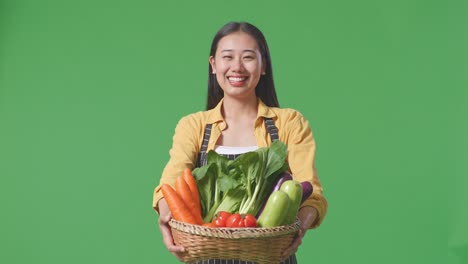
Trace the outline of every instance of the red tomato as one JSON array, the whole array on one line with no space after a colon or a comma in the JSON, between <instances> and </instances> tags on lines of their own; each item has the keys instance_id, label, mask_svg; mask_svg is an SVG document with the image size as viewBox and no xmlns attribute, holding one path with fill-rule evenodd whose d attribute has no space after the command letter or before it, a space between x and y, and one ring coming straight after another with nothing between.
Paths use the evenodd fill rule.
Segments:
<instances>
[{"instance_id":1,"label":"red tomato","mask_svg":"<svg viewBox=\"0 0 468 264\"><path fill-rule=\"evenodd\" d=\"M224 211L221 211L217 212L213 219L212 223L213 223L218 227L226 227L226 223L227 219L232 215L228 212Z\"/></svg>"},{"instance_id":2,"label":"red tomato","mask_svg":"<svg viewBox=\"0 0 468 264\"><path fill-rule=\"evenodd\" d=\"M232 214L228 219L226 223L226 227L239 227L239 225L241 222L241 215L238 213L234 214Z\"/></svg>"},{"instance_id":3,"label":"red tomato","mask_svg":"<svg viewBox=\"0 0 468 264\"><path fill-rule=\"evenodd\" d=\"M230 227L234 228L239 227L257 227L256 218L253 216L249 214L243 214L235 213L237 214L233 214L227 219L226 223L226 227Z\"/></svg>"},{"instance_id":4,"label":"red tomato","mask_svg":"<svg viewBox=\"0 0 468 264\"><path fill-rule=\"evenodd\" d=\"M253 215L247 214L246 214L244 218L244 221L245 227L257 227L257 223L256 219Z\"/></svg>"}]
</instances>

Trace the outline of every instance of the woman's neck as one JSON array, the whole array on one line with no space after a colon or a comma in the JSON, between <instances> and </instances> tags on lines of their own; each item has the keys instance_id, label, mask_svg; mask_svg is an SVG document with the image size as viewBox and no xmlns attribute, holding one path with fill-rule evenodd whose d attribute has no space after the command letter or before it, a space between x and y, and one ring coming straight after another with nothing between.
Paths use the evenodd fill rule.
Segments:
<instances>
[{"instance_id":1,"label":"woman's neck","mask_svg":"<svg viewBox=\"0 0 468 264\"><path fill-rule=\"evenodd\" d=\"M222 109L224 118L227 119L235 119L248 117L253 118L257 117L258 100L256 96L252 96L254 97L244 98L241 100L235 98L227 97L224 98Z\"/></svg>"}]
</instances>

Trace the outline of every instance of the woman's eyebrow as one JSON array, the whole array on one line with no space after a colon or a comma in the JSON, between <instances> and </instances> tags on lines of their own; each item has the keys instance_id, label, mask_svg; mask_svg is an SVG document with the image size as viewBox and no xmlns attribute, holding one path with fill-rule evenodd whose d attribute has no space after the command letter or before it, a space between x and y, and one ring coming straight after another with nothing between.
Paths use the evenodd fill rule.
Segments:
<instances>
[{"instance_id":1,"label":"woman's eyebrow","mask_svg":"<svg viewBox=\"0 0 468 264\"><path fill-rule=\"evenodd\" d=\"M256 52L255 50L247 49L245 50L243 50L243 52L247 52L256 53ZM232 52L235 50L231 49L223 49L225 50L221 50L221 52Z\"/></svg>"}]
</instances>

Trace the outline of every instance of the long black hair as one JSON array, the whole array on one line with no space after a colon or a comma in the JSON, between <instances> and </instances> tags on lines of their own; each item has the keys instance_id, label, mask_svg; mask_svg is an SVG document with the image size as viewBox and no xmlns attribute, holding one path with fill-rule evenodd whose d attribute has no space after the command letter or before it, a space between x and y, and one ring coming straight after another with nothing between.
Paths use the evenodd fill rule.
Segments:
<instances>
[{"instance_id":1,"label":"long black hair","mask_svg":"<svg viewBox=\"0 0 468 264\"><path fill-rule=\"evenodd\" d=\"M272 67L269 49L265 38L262 32L258 28L251 24L246 22L229 22L222 27L216 34L214 37L211 45L210 56L215 56L220 39L232 33L241 31L250 35L255 39L259 48L262 58L262 60L265 64L265 74L261 76L258 84L255 90L256 94L267 106L274 107L279 107L274 84L273 77ZM208 77L208 85L207 110L213 109L220 101L223 97L224 93L217 80L210 63L209 62Z\"/></svg>"}]
</instances>

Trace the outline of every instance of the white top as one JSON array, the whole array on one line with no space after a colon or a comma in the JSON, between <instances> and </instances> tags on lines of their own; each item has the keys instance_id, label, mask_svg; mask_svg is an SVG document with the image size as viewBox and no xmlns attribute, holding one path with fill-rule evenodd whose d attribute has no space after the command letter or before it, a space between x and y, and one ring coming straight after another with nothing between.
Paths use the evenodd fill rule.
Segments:
<instances>
[{"instance_id":1,"label":"white top","mask_svg":"<svg viewBox=\"0 0 468 264\"><path fill-rule=\"evenodd\" d=\"M250 146L242 147L224 146L216 145L214 150L219 154L223 154L227 155L231 154L240 154L257 150L258 148L258 146Z\"/></svg>"}]
</instances>

